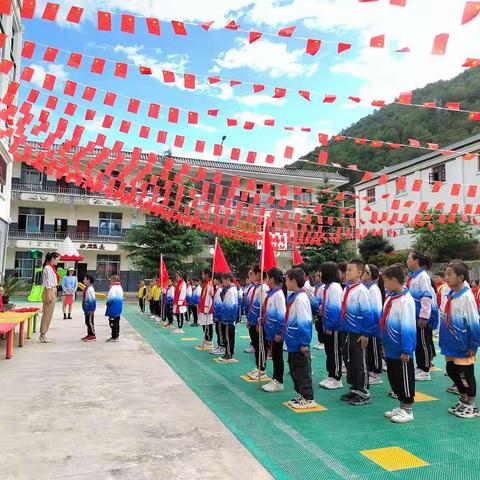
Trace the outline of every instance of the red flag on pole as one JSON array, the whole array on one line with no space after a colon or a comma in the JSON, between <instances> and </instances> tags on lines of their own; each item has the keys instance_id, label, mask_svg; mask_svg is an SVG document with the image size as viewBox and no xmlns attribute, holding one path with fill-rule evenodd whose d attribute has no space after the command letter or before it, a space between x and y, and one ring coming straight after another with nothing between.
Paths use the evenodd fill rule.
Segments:
<instances>
[{"instance_id":1,"label":"red flag on pole","mask_svg":"<svg viewBox=\"0 0 480 480\"><path fill-rule=\"evenodd\" d=\"M159 274L160 282L162 287L167 285L168 279L168 272L165 263L163 259L163 254L161 254L160 261L159 270Z\"/></svg>"},{"instance_id":2,"label":"red flag on pole","mask_svg":"<svg viewBox=\"0 0 480 480\"><path fill-rule=\"evenodd\" d=\"M263 236L262 247L259 264L261 269L265 272L269 271L268 270L277 266L270 234L266 226L266 220L265 222Z\"/></svg>"},{"instance_id":3,"label":"red flag on pole","mask_svg":"<svg viewBox=\"0 0 480 480\"><path fill-rule=\"evenodd\" d=\"M216 237L215 244L213 263L212 271L216 273L231 273L231 270L226 260L220 245Z\"/></svg>"},{"instance_id":4,"label":"red flag on pole","mask_svg":"<svg viewBox=\"0 0 480 480\"><path fill-rule=\"evenodd\" d=\"M291 260L293 261L292 265L298 265L303 263L303 260L298 249L296 245L294 244L292 248L293 259Z\"/></svg>"}]
</instances>

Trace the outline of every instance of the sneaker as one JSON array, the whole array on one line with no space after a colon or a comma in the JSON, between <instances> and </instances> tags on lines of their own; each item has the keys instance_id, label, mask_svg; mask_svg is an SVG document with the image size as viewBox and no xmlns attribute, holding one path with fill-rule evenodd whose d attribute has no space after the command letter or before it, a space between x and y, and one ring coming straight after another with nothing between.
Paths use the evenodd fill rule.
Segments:
<instances>
[{"instance_id":1,"label":"sneaker","mask_svg":"<svg viewBox=\"0 0 480 480\"><path fill-rule=\"evenodd\" d=\"M51 343L51 340L49 339L44 335L40 335L39 340L40 343Z\"/></svg>"},{"instance_id":2,"label":"sneaker","mask_svg":"<svg viewBox=\"0 0 480 480\"><path fill-rule=\"evenodd\" d=\"M342 375L345 375L346 377L347 373L347 369L345 365L343 365L342 368Z\"/></svg>"},{"instance_id":3,"label":"sneaker","mask_svg":"<svg viewBox=\"0 0 480 480\"><path fill-rule=\"evenodd\" d=\"M211 349L213 345L212 342L208 342L206 341L203 343L198 345L197 348L206 349Z\"/></svg>"},{"instance_id":4,"label":"sneaker","mask_svg":"<svg viewBox=\"0 0 480 480\"><path fill-rule=\"evenodd\" d=\"M191 327L197 327L201 326L197 323L193 323L192 325L191 323Z\"/></svg>"},{"instance_id":5,"label":"sneaker","mask_svg":"<svg viewBox=\"0 0 480 480\"><path fill-rule=\"evenodd\" d=\"M414 416L412 411L409 412L404 409L400 409L398 413L390 418L393 423L397 423L400 424L410 422L414 420Z\"/></svg>"},{"instance_id":6,"label":"sneaker","mask_svg":"<svg viewBox=\"0 0 480 480\"><path fill-rule=\"evenodd\" d=\"M105 343L117 343L119 342L119 338L118 337L116 338L111 337L105 341L107 342Z\"/></svg>"},{"instance_id":7,"label":"sneaker","mask_svg":"<svg viewBox=\"0 0 480 480\"><path fill-rule=\"evenodd\" d=\"M326 383L328 383L331 377L326 377L325 379L319 382L319 386L323 388Z\"/></svg>"},{"instance_id":8,"label":"sneaker","mask_svg":"<svg viewBox=\"0 0 480 480\"><path fill-rule=\"evenodd\" d=\"M312 409L318 407L317 403L313 400L307 400L302 397L299 401L295 402L292 406L296 409Z\"/></svg>"},{"instance_id":9,"label":"sneaker","mask_svg":"<svg viewBox=\"0 0 480 480\"><path fill-rule=\"evenodd\" d=\"M177 328L173 330L172 333L175 334L183 334L185 333L183 329Z\"/></svg>"},{"instance_id":10,"label":"sneaker","mask_svg":"<svg viewBox=\"0 0 480 480\"><path fill-rule=\"evenodd\" d=\"M431 380L431 376L429 372L425 372L421 370L419 370L415 375L415 380L418 381L429 381Z\"/></svg>"},{"instance_id":11,"label":"sneaker","mask_svg":"<svg viewBox=\"0 0 480 480\"><path fill-rule=\"evenodd\" d=\"M83 338L82 337L82 341L87 342L92 342L96 341L96 336L88 336Z\"/></svg>"},{"instance_id":12,"label":"sneaker","mask_svg":"<svg viewBox=\"0 0 480 480\"><path fill-rule=\"evenodd\" d=\"M387 372L387 364L384 359L383 361L382 359L382 370L385 372Z\"/></svg>"},{"instance_id":13,"label":"sneaker","mask_svg":"<svg viewBox=\"0 0 480 480\"><path fill-rule=\"evenodd\" d=\"M456 412L463 408L465 405L463 402L459 401L458 403L448 409L448 412L452 414L456 414Z\"/></svg>"},{"instance_id":14,"label":"sneaker","mask_svg":"<svg viewBox=\"0 0 480 480\"><path fill-rule=\"evenodd\" d=\"M369 376L369 385L378 385L383 384L383 381L380 374L374 373L370 373Z\"/></svg>"},{"instance_id":15,"label":"sneaker","mask_svg":"<svg viewBox=\"0 0 480 480\"><path fill-rule=\"evenodd\" d=\"M327 382L321 386L324 388L330 390L340 389L343 388L343 385L341 380L337 380L333 378L329 378Z\"/></svg>"},{"instance_id":16,"label":"sneaker","mask_svg":"<svg viewBox=\"0 0 480 480\"><path fill-rule=\"evenodd\" d=\"M388 411L384 413L384 417L390 419L395 416L400 412L401 408L399 407L397 407L390 411Z\"/></svg>"},{"instance_id":17,"label":"sneaker","mask_svg":"<svg viewBox=\"0 0 480 480\"><path fill-rule=\"evenodd\" d=\"M323 350L325 349L323 344L319 343L318 343L312 347L315 349L318 350Z\"/></svg>"},{"instance_id":18,"label":"sneaker","mask_svg":"<svg viewBox=\"0 0 480 480\"><path fill-rule=\"evenodd\" d=\"M340 400L348 402L356 395L351 391L348 392L340 397Z\"/></svg>"},{"instance_id":19,"label":"sneaker","mask_svg":"<svg viewBox=\"0 0 480 480\"><path fill-rule=\"evenodd\" d=\"M474 411L477 410L475 406L471 405L464 405L458 409L454 412L454 415L460 418L470 419L474 418L478 416L478 412Z\"/></svg>"},{"instance_id":20,"label":"sneaker","mask_svg":"<svg viewBox=\"0 0 480 480\"><path fill-rule=\"evenodd\" d=\"M350 405L359 406L369 404L371 403L371 401L370 397L363 397L357 394L353 394L355 395L350 399L349 403Z\"/></svg>"},{"instance_id":21,"label":"sneaker","mask_svg":"<svg viewBox=\"0 0 480 480\"><path fill-rule=\"evenodd\" d=\"M287 402L288 405L293 407L297 404L303 400L304 400L302 396L300 395L298 395L298 396L292 399Z\"/></svg>"},{"instance_id":22,"label":"sneaker","mask_svg":"<svg viewBox=\"0 0 480 480\"><path fill-rule=\"evenodd\" d=\"M393 399L398 399L398 397L391 389L388 393L388 396Z\"/></svg>"},{"instance_id":23,"label":"sneaker","mask_svg":"<svg viewBox=\"0 0 480 480\"><path fill-rule=\"evenodd\" d=\"M282 392L284 391L284 385L276 380L275 379L273 380L267 384L262 386L263 391L271 393Z\"/></svg>"},{"instance_id":24,"label":"sneaker","mask_svg":"<svg viewBox=\"0 0 480 480\"><path fill-rule=\"evenodd\" d=\"M244 353L255 353L255 351L254 347L250 345L250 346L244 349Z\"/></svg>"},{"instance_id":25,"label":"sneaker","mask_svg":"<svg viewBox=\"0 0 480 480\"><path fill-rule=\"evenodd\" d=\"M250 379L255 380L263 379L267 377L265 371L254 370L251 374L248 375Z\"/></svg>"},{"instance_id":26,"label":"sneaker","mask_svg":"<svg viewBox=\"0 0 480 480\"><path fill-rule=\"evenodd\" d=\"M285 343L283 346L283 351L288 351L288 349Z\"/></svg>"},{"instance_id":27,"label":"sneaker","mask_svg":"<svg viewBox=\"0 0 480 480\"><path fill-rule=\"evenodd\" d=\"M453 386L448 387L446 391L449 393L459 395L459 393L458 389L455 385L451 385Z\"/></svg>"},{"instance_id":28,"label":"sneaker","mask_svg":"<svg viewBox=\"0 0 480 480\"><path fill-rule=\"evenodd\" d=\"M225 349L222 347L217 347L209 352L210 354L215 355L225 355Z\"/></svg>"},{"instance_id":29,"label":"sneaker","mask_svg":"<svg viewBox=\"0 0 480 480\"><path fill-rule=\"evenodd\" d=\"M168 324L164 325L164 328L169 328L173 327L173 324L171 323L166 323Z\"/></svg>"},{"instance_id":30,"label":"sneaker","mask_svg":"<svg viewBox=\"0 0 480 480\"><path fill-rule=\"evenodd\" d=\"M219 362L226 363L232 363L236 362L236 358L235 360L232 355L225 355L219 358Z\"/></svg>"},{"instance_id":31,"label":"sneaker","mask_svg":"<svg viewBox=\"0 0 480 480\"><path fill-rule=\"evenodd\" d=\"M270 353L267 357L267 360L272 360L272 356Z\"/></svg>"}]
</instances>

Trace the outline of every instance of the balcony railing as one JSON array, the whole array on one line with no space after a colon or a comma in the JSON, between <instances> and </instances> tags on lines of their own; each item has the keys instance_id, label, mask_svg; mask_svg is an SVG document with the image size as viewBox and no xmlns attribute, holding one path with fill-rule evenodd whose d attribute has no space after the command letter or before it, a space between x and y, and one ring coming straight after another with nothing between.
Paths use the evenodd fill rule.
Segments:
<instances>
[{"instance_id":1,"label":"balcony railing","mask_svg":"<svg viewBox=\"0 0 480 480\"><path fill-rule=\"evenodd\" d=\"M67 232L32 232L20 230L9 230L8 238L17 240L20 239L49 240L63 240L67 237ZM92 233L68 233L68 235L72 241L83 242L119 243L124 241L126 232L121 235L102 235L94 232Z\"/></svg>"},{"instance_id":2,"label":"balcony railing","mask_svg":"<svg viewBox=\"0 0 480 480\"><path fill-rule=\"evenodd\" d=\"M17 179L12 179L12 190L27 192L40 192L44 193L65 194L73 195L90 196L97 196L99 195L88 191L88 190L72 186L47 185L39 184L35 184L25 183Z\"/></svg>"}]
</instances>

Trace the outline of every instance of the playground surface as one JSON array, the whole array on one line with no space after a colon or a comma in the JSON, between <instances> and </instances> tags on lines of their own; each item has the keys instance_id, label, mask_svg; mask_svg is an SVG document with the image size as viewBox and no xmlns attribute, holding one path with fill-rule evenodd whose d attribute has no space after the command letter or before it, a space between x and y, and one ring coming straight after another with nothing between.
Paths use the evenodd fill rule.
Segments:
<instances>
[{"instance_id":1,"label":"playground surface","mask_svg":"<svg viewBox=\"0 0 480 480\"><path fill-rule=\"evenodd\" d=\"M237 329L236 364L217 364L209 353L195 348L201 341L201 329L187 326L185 335L175 335L139 313L133 303L125 306L120 344L105 344L109 331L100 301L97 319L97 342L84 344L78 340L84 333L83 319L76 304L74 320L60 320L58 305L51 332L54 344L42 345L31 339L12 361L0 360L0 389L2 396L0 430L0 449L3 461L1 478L7 480L40 479L194 479L264 479L273 477L278 479L451 480L478 480L480 476L480 419L462 420L448 414L446 409L456 402L457 397L445 392L450 380L443 375L443 358L438 356L432 382L416 383L418 391L414 423L395 425L383 418L383 412L397 403L387 395L388 385L371 386L373 404L356 408L338 400L342 391L322 391L317 385L324 376L324 352L313 350L313 366L316 400L324 408L317 412L295 413L282 404L294 396L290 378L286 376L284 393L270 394L260 391L256 382L248 383L240 377L253 368L253 355L242 353L249 342L246 327L242 325Z\"/></svg>"}]
</instances>

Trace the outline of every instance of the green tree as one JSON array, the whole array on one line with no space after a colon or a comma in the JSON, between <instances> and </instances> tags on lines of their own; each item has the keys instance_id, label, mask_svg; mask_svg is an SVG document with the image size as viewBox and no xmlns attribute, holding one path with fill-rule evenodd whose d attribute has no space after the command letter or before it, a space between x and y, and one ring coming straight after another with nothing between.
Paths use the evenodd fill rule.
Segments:
<instances>
[{"instance_id":1,"label":"green tree","mask_svg":"<svg viewBox=\"0 0 480 480\"><path fill-rule=\"evenodd\" d=\"M134 265L146 275L158 276L159 268L159 260L161 253L170 274L179 269L187 272L189 268L185 259L201 252L204 246L204 235L193 229L160 219L156 221L135 227L126 235L126 242L122 247L133 261Z\"/></svg>"},{"instance_id":2,"label":"green tree","mask_svg":"<svg viewBox=\"0 0 480 480\"><path fill-rule=\"evenodd\" d=\"M236 278L242 282L246 279L249 269L255 264L259 262L260 252L255 245L244 243L237 240L220 237L219 240L220 244L226 259Z\"/></svg>"},{"instance_id":3,"label":"green tree","mask_svg":"<svg viewBox=\"0 0 480 480\"><path fill-rule=\"evenodd\" d=\"M359 251L362 257L365 262L370 263L372 258L373 257L381 253L389 253L393 251L393 247L391 243L386 239L382 236L375 236L370 233L368 233L362 241L358 244Z\"/></svg>"},{"instance_id":4,"label":"green tree","mask_svg":"<svg viewBox=\"0 0 480 480\"><path fill-rule=\"evenodd\" d=\"M478 240L470 225L463 222L460 218L456 218L453 223L438 223L438 217L434 216L429 220L433 226L432 230L428 224L414 227L412 231L413 243L413 248L429 253L437 261L446 261L454 258L467 259L475 258L477 254ZM429 216L432 212L428 212L423 217Z\"/></svg>"}]
</instances>

